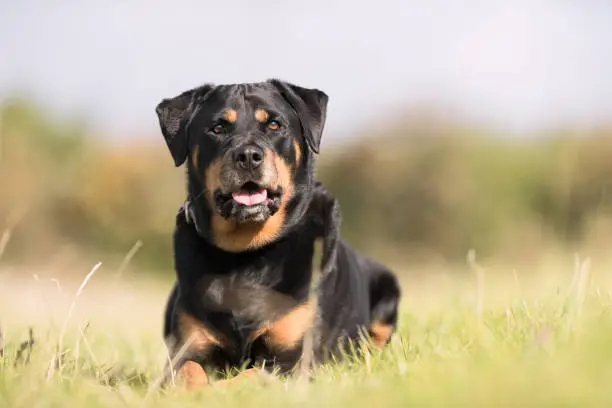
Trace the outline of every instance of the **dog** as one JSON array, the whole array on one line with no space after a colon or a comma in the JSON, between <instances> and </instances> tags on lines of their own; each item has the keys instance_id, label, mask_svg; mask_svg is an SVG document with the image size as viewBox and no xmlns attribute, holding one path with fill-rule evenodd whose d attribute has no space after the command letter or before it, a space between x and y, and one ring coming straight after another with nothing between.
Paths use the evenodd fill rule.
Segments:
<instances>
[{"instance_id":1,"label":"dog","mask_svg":"<svg viewBox=\"0 0 612 408\"><path fill-rule=\"evenodd\" d=\"M371 344L381 347L388 343L396 329L400 289L396 277L387 267L358 253L339 237L340 211L336 200L315 177L315 158L318 153L327 113L328 95L319 89L306 88L278 79L270 79L264 82L220 85L207 84L163 100L155 107L162 133L177 168L186 162L187 200L177 215L173 241L177 280L168 299L163 332L171 360L170 371L179 373L191 389L210 383L206 372L241 368L270 370L290 374L310 349L310 361L323 363L331 356L338 358L350 343L369 337ZM315 296L310 296L315 244L322 241L321 274ZM307 348L304 344L306 333L312 333Z\"/></svg>"}]
</instances>

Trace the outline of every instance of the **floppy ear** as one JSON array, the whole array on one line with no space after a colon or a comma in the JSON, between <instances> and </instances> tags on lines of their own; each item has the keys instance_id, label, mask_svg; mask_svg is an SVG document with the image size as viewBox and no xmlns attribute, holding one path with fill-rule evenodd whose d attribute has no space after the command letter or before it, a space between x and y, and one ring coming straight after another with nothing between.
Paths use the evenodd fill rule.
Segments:
<instances>
[{"instance_id":1,"label":"floppy ear","mask_svg":"<svg viewBox=\"0 0 612 408\"><path fill-rule=\"evenodd\" d=\"M311 150L315 153L319 153L319 148L326 117L328 98L327 94L317 89L304 88L287 82L276 79L271 79L268 81L275 86L294 109L297 113L307 142Z\"/></svg>"},{"instance_id":2,"label":"floppy ear","mask_svg":"<svg viewBox=\"0 0 612 408\"><path fill-rule=\"evenodd\" d=\"M172 98L165 98L157 105L156 109L162 133L177 167L183 164L187 157L188 140L187 135L187 129L192 117L196 110L198 104L213 86L208 84L184 92L177 96Z\"/></svg>"}]
</instances>

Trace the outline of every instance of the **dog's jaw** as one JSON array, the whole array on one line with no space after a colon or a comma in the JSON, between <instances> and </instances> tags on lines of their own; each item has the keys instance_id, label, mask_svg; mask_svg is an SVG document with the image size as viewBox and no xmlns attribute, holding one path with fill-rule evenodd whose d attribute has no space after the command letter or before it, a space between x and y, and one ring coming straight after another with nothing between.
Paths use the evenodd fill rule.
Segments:
<instances>
[{"instance_id":1,"label":"dog's jaw","mask_svg":"<svg viewBox=\"0 0 612 408\"><path fill-rule=\"evenodd\" d=\"M215 192L214 196L215 204L215 211L222 217L240 224L247 223L262 223L272 216L279 210L282 199L282 189L280 188L274 191L269 189L259 189L254 192L260 197L251 197L252 193L241 190L237 192L228 193L224 193L219 190ZM260 191L265 190L265 194ZM246 194L250 197L245 198Z\"/></svg>"}]
</instances>

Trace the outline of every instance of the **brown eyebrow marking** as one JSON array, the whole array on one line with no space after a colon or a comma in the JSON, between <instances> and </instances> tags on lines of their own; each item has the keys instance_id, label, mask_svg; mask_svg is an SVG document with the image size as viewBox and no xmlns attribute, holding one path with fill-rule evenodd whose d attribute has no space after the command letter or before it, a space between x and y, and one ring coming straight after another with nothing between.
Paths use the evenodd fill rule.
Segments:
<instances>
[{"instance_id":1,"label":"brown eyebrow marking","mask_svg":"<svg viewBox=\"0 0 612 408\"><path fill-rule=\"evenodd\" d=\"M233 109L227 109L224 113L223 117L227 122L231 123L235 123L237 120L238 115L236 111Z\"/></svg>"},{"instance_id":2,"label":"brown eyebrow marking","mask_svg":"<svg viewBox=\"0 0 612 408\"><path fill-rule=\"evenodd\" d=\"M257 109L254 115L257 122L263 123L267 121L269 116L269 115L265 110L261 109Z\"/></svg>"}]
</instances>

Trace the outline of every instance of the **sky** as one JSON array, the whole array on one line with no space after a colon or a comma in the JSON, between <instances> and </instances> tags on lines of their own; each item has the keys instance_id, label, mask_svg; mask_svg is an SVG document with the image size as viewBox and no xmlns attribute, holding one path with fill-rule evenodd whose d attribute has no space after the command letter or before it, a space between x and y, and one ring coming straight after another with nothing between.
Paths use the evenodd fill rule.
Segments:
<instances>
[{"instance_id":1,"label":"sky","mask_svg":"<svg viewBox=\"0 0 612 408\"><path fill-rule=\"evenodd\" d=\"M160 100L204 83L253 82L275 77L325 91L330 97L326 134L333 138L351 137L377 121L386 121L408 107L437 104L466 119L518 132L531 132L565 121L585 125L612 119L612 2L607 0L498 1L494 0L431 1L391 0L364 1L332 0L287 1L277 0L188 1L131 0L96 2L89 0L0 0L0 98L25 92L54 113L86 115L93 130L108 137L126 137L159 132L154 107Z\"/></svg>"}]
</instances>

